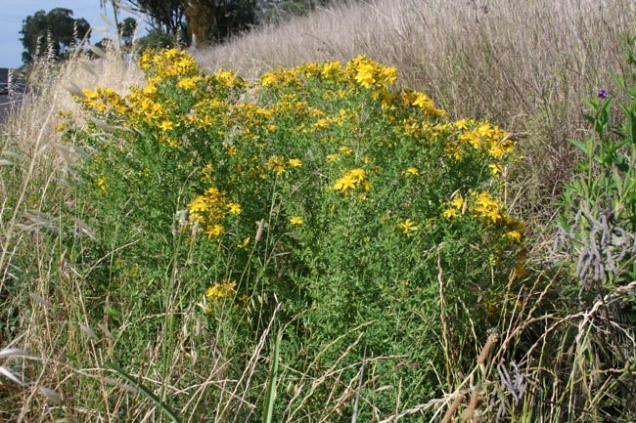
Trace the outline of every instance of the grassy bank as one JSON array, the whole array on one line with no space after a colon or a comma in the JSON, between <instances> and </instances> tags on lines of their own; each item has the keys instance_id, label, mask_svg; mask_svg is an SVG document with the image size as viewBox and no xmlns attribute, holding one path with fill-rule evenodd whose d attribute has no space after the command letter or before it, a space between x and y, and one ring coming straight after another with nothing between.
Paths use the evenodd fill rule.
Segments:
<instances>
[{"instance_id":1,"label":"grassy bank","mask_svg":"<svg viewBox=\"0 0 636 423\"><path fill-rule=\"evenodd\" d=\"M456 3L394 1L350 4L299 18L284 25L259 29L233 42L190 56L174 50L143 57L137 66L110 53L100 60L75 59L62 66L36 68L33 89L2 129L1 161L0 418L9 421L398 421L504 421L587 422L634 418L634 304L636 199L634 195L635 71L628 25L636 11L631 2L531 1L514 8L495 0Z\"/></svg>"}]
</instances>

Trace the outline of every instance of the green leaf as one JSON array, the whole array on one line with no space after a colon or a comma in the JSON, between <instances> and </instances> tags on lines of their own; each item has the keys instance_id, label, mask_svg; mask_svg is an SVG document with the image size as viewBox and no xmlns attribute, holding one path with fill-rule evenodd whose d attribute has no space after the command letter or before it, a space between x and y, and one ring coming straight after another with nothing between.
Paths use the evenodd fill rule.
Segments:
<instances>
[{"instance_id":1,"label":"green leaf","mask_svg":"<svg viewBox=\"0 0 636 423\"><path fill-rule=\"evenodd\" d=\"M589 152L590 147L589 143L580 141L578 140L570 140L570 143L573 145L585 154L587 155L591 154Z\"/></svg>"}]
</instances>

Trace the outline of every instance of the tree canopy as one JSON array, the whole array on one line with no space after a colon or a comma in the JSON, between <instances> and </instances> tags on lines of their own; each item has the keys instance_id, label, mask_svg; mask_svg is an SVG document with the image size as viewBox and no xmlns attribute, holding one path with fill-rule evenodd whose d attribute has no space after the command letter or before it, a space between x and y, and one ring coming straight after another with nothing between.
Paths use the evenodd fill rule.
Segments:
<instances>
[{"instance_id":1,"label":"tree canopy","mask_svg":"<svg viewBox=\"0 0 636 423\"><path fill-rule=\"evenodd\" d=\"M51 54L55 59L65 56L70 48L81 39L90 38L90 24L83 18L74 19L72 10L64 8L56 8L48 11L40 10L24 19L20 33L22 36L21 41L24 48L22 59L25 64L31 63L35 58Z\"/></svg>"},{"instance_id":2,"label":"tree canopy","mask_svg":"<svg viewBox=\"0 0 636 423\"><path fill-rule=\"evenodd\" d=\"M152 29L162 32L166 32L175 35L183 29L185 14L185 4L188 0L124 0L133 10L145 14L151 18Z\"/></svg>"},{"instance_id":3,"label":"tree canopy","mask_svg":"<svg viewBox=\"0 0 636 423\"><path fill-rule=\"evenodd\" d=\"M222 42L234 35L248 30L253 26L261 22L274 22L284 19L289 15L303 14L319 6L323 6L337 2L345 2L351 0L118 0L99 0L103 8L110 2L116 10L118 3L124 4L135 11L144 14L150 18L151 34L155 37L162 38L162 34L170 34L173 38L173 43L180 39L183 43L188 44L195 40L199 46Z\"/></svg>"},{"instance_id":4,"label":"tree canopy","mask_svg":"<svg viewBox=\"0 0 636 423\"><path fill-rule=\"evenodd\" d=\"M132 45L134 35L138 25L136 20L131 17L127 17L120 23L118 23L118 31L122 42L123 42L124 46L128 47Z\"/></svg>"}]
</instances>

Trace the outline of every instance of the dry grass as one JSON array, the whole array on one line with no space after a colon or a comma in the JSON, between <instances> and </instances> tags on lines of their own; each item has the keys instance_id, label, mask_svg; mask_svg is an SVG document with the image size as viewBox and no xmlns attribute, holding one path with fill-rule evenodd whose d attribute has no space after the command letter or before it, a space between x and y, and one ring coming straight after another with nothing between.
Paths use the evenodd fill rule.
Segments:
<instances>
[{"instance_id":1,"label":"dry grass","mask_svg":"<svg viewBox=\"0 0 636 423\"><path fill-rule=\"evenodd\" d=\"M48 189L62 185L52 183L65 175L67 161L73 158L73 146L60 143L56 127L59 123L58 114L63 111L79 114L78 106L72 99L72 92L85 87L103 86L123 90L132 84L140 81L140 72L112 54L102 60L92 61L81 58L73 59L62 65L37 64L32 71L29 93L25 94L11 111L5 124L1 126L2 140L0 155L5 161L3 165L12 168L14 178L3 179L0 200L0 223L2 231L0 257L0 269L5 270L12 254L10 247L21 228L15 225L28 225L29 216L35 216L45 212L44 208L51 206ZM11 180L19 181L19 185L4 185ZM0 282L0 295L4 287L4 277Z\"/></svg>"},{"instance_id":2,"label":"dry grass","mask_svg":"<svg viewBox=\"0 0 636 423\"><path fill-rule=\"evenodd\" d=\"M507 0L378 0L343 5L295 19L282 25L262 28L227 44L196 53L199 62L208 69L231 68L248 77L254 77L264 70L306 62L338 59L345 60L362 53L400 69L402 84L426 91L454 117L488 118L516 133L521 140L521 149L527 160L517 168L523 182L516 188L516 198L523 197L525 212L534 211L541 219L550 219L553 209L546 206L547 201L557 197L564 181L570 176L574 154L567 142L568 138L584 136L581 114L584 99L593 96L598 87L613 88L612 75L625 64L626 50L619 38L631 33L636 16L636 4L628 0L536 0L511 2Z\"/></svg>"},{"instance_id":3,"label":"dry grass","mask_svg":"<svg viewBox=\"0 0 636 423\"><path fill-rule=\"evenodd\" d=\"M629 0L528 0L510 7L511 0L379 0L375 2L344 5L296 19L282 26L261 28L228 44L195 53L200 63L209 69L230 68L249 78L271 68L322 60L347 59L362 53L401 70L402 84L427 91L452 115L491 119L517 133L527 160L516 170L521 176L516 194L540 216L550 218L544 202L557 197L560 183L569 176L573 155L565 140L582 134L581 102L601 86L613 89L612 73L624 65L625 51L619 40L636 20L636 4ZM116 344L106 320L97 327L89 327L82 275L66 262L64 246L45 246L40 231L55 231L60 209L69 200L64 181L74 150L60 142L56 130L58 111L78 112L68 87L111 87L121 92L141 79L140 72L112 54L99 61L76 59L61 67L44 66L36 70L40 92L28 95L1 130L0 159L8 177L0 180L0 321L14 323L18 333L5 322L0 333L0 349L28 346L30 353L5 349L0 352L0 368L12 372L25 386L0 383L2 403L1 419L16 421L42 421L62 414L75 421L159 420L157 408L142 396L138 388L125 383L105 367ZM561 380L554 374L554 398L543 398L541 386L532 386L527 401L536 400L557 422L563 401L569 413L576 414L576 404L568 403L567 395L582 388L601 392L593 398L614 395L611 387L598 385L600 372L614 371L595 367L595 356L586 354L586 347L597 343L580 334L590 334L595 310L565 317L543 313L543 304L551 293L551 285L533 287L517 301L523 306L502 324L501 341L480 359L475 371L486 388L496 389L498 376L493 365L517 348L527 353L518 359L524 374L535 376L557 370L543 360L551 335L567 333L558 349L564 368L580 369L576 380ZM210 406L210 414L223 420L228 402L237 401L251 413L257 413L255 404L242 402L256 365L267 361L258 348L245 369L243 384L223 379L228 358L206 351L215 349L211 341L198 358L192 335L201 330L192 307L175 311L185 316L170 345L175 351L168 356L170 370L163 375L148 370L162 360L161 341L144 358L147 364L132 376L162 396L190 396L180 413L187 421L197 421L196 410ZM312 384L304 375L297 376L298 394L306 396L288 405L292 413L302 413L303 402L310 397L317 383L333 387L334 409L324 410L325 421L338 412L341 402L351 400L356 380L343 380L336 370ZM34 280L18 281L13 277L15 257L28 254L32 259ZM450 406L458 396L449 395L395 415L395 419L445 404ZM543 334L528 348L525 338L529 326L545 327ZM467 399L478 390L468 379L459 393ZM208 393L213 387L227 403L212 405ZM85 406L89 394L95 410ZM69 363L73 361L86 364L80 368ZM451 417L462 409L447 411ZM203 362L217 356L216 363Z\"/></svg>"},{"instance_id":4,"label":"dry grass","mask_svg":"<svg viewBox=\"0 0 636 423\"><path fill-rule=\"evenodd\" d=\"M39 63L31 70L30 91L20 98L0 129L0 159L2 163L0 189L0 318L3 323L0 333L0 349L26 345L29 351L27 362L23 354L9 354L1 364L19 380L22 384L6 384L7 378L0 381L0 397L3 403L0 421L40 421L51 410L64 407L69 398L59 398L60 387L84 370L74 369L65 362L66 348L60 348L59 338L69 336L79 342L67 342L66 346L72 349L80 345L84 347L72 351L73 356L79 351L91 353L91 344L79 339L82 329L79 324L85 320L83 293L61 287L76 287L77 271L65 265L65 247L45 245L43 233L57 233L63 209L70 199L67 190L68 164L77 156L73 146L61 142L56 127L59 123L58 112L65 111L80 114L70 92L84 87L105 86L121 90L138 81L140 73L112 53L99 61L77 58L62 64ZM58 301L61 294L74 300L62 304ZM22 280L18 274L34 276L32 280ZM31 263L29 269L19 268L20 263ZM102 373L95 359L95 367Z\"/></svg>"}]
</instances>

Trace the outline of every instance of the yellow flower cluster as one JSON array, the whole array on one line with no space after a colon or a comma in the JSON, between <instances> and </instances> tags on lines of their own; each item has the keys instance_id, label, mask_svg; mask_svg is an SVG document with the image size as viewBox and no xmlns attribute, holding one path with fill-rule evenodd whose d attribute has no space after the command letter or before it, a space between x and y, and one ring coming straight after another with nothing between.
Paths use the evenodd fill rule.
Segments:
<instances>
[{"instance_id":1,"label":"yellow flower cluster","mask_svg":"<svg viewBox=\"0 0 636 423\"><path fill-rule=\"evenodd\" d=\"M113 90L109 88L98 88L94 90L88 89L82 89L83 97L78 97L79 101L85 106L98 112L103 113L108 111L117 113L124 116L129 110L125 101Z\"/></svg>"},{"instance_id":2,"label":"yellow flower cluster","mask_svg":"<svg viewBox=\"0 0 636 423\"><path fill-rule=\"evenodd\" d=\"M177 82L177 86L178 88L190 91L194 91L197 89L200 82L203 81L203 77L202 77L198 75L196 76L182 78Z\"/></svg>"},{"instance_id":3,"label":"yellow flower cluster","mask_svg":"<svg viewBox=\"0 0 636 423\"><path fill-rule=\"evenodd\" d=\"M525 226L519 221L504 211L505 207L489 193L485 191L479 192L471 192L470 196L469 203L457 192L452 196L451 200L447 202L444 210L441 215L449 220L457 217L465 211L467 205L471 214L491 224L505 228L505 236L516 241L520 241L523 237Z\"/></svg>"},{"instance_id":4,"label":"yellow flower cluster","mask_svg":"<svg viewBox=\"0 0 636 423\"><path fill-rule=\"evenodd\" d=\"M308 63L298 67L289 69L283 68L276 69L266 73L261 76L260 83L263 87L269 87L300 86L300 77L309 78L319 78L324 81L329 81L338 82L349 81L357 83L360 87L378 89L385 88L393 84L397 79L398 74L395 68L381 65L369 59L365 55L361 55L348 62L345 68L340 61L327 62L322 64Z\"/></svg>"},{"instance_id":5,"label":"yellow flower cluster","mask_svg":"<svg viewBox=\"0 0 636 423\"><path fill-rule=\"evenodd\" d=\"M227 215L239 215L242 211L240 204L228 201L224 193L219 190L215 187L209 187L205 193L194 198L188 205L189 219L191 223L195 223L201 226L209 238L216 238L222 235L225 231L223 223Z\"/></svg>"},{"instance_id":6,"label":"yellow flower cluster","mask_svg":"<svg viewBox=\"0 0 636 423\"><path fill-rule=\"evenodd\" d=\"M288 85L293 83L297 85L297 77L298 73L293 69L280 68L263 74L260 79L260 84L264 87L275 87Z\"/></svg>"},{"instance_id":7,"label":"yellow flower cluster","mask_svg":"<svg viewBox=\"0 0 636 423\"><path fill-rule=\"evenodd\" d=\"M133 91L127 98L127 99L131 106L131 113L130 117L131 122L137 122L149 124L153 124L167 119L168 114L164 106L160 103L155 101L150 97L138 91Z\"/></svg>"},{"instance_id":8,"label":"yellow flower cluster","mask_svg":"<svg viewBox=\"0 0 636 423\"><path fill-rule=\"evenodd\" d=\"M220 70L206 77L206 81L208 85L216 87L233 88L243 88L247 86L247 82L241 78L237 76L234 72L227 70L220 69Z\"/></svg>"},{"instance_id":9,"label":"yellow flower cluster","mask_svg":"<svg viewBox=\"0 0 636 423\"><path fill-rule=\"evenodd\" d=\"M492 223L497 223L504 218L503 206L500 202L493 198L491 194L487 192L476 192L472 194L473 205L472 210L475 215L482 218L492 221Z\"/></svg>"},{"instance_id":10,"label":"yellow flower cluster","mask_svg":"<svg viewBox=\"0 0 636 423\"><path fill-rule=\"evenodd\" d=\"M425 93L413 90L405 89L400 92L394 97L385 96L383 100L385 107L390 104L395 104L395 102L404 107L414 107L422 111L426 116L438 118L446 118L447 114L445 111L437 108L434 103Z\"/></svg>"},{"instance_id":11,"label":"yellow flower cluster","mask_svg":"<svg viewBox=\"0 0 636 423\"><path fill-rule=\"evenodd\" d=\"M286 163L284 159L280 156L275 155L268 158L267 165L268 169L272 170L274 172L279 176L283 175L286 171L286 166L285 168Z\"/></svg>"},{"instance_id":12,"label":"yellow flower cluster","mask_svg":"<svg viewBox=\"0 0 636 423\"><path fill-rule=\"evenodd\" d=\"M501 159L512 152L513 145L510 139L510 135L501 129L488 123L482 123L477 125L473 122L463 120L455 123L458 129L464 129L459 138L462 142L469 145L478 150L482 150L487 152L489 156L495 159Z\"/></svg>"},{"instance_id":13,"label":"yellow flower cluster","mask_svg":"<svg viewBox=\"0 0 636 423\"><path fill-rule=\"evenodd\" d=\"M393 67L389 67L381 65L369 59L366 56L362 55L351 60L347 66L347 71L354 76L355 81L364 88L385 88L393 84L397 79L397 70Z\"/></svg>"},{"instance_id":14,"label":"yellow flower cluster","mask_svg":"<svg viewBox=\"0 0 636 423\"><path fill-rule=\"evenodd\" d=\"M450 200L442 214L446 218L451 219L456 217L463 212L463 208L465 204L463 197L459 193L455 193Z\"/></svg>"},{"instance_id":15,"label":"yellow flower cluster","mask_svg":"<svg viewBox=\"0 0 636 423\"><path fill-rule=\"evenodd\" d=\"M101 192L106 192L107 188L106 179L102 176L101 176L97 178L96 183L96 184L98 188Z\"/></svg>"},{"instance_id":16,"label":"yellow flower cluster","mask_svg":"<svg viewBox=\"0 0 636 423\"><path fill-rule=\"evenodd\" d=\"M225 280L216 283L208 288L206 292L206 297L208 300L217 301L223 300L235 295L236 291L236 283L229 280Z\"/></svg>"},{"instance_id":17,"label":"yellow flower cluster","mask_svg":"<svg viewBox=\"0 0 636 423\"><path fill-rule=\"evenodd\" d=\"M445 156L455 161L459 161L463 160L466 153L466 148L479 151L483 156L493 161L489 166L493 174L497 174L503 172L503 161L510 157L513 150L513 143L510 138L510 134L503 130L486 122L479 122L467 119L461 119L451 124L447 123L439 125L435 128L430 127L426 128L427 132L432 135L439 134L443 134L441 138L445 140ZM411 131L413 132L418 131L417 127Z\"/></svg>"},{"instance_id":18,"label":"yellow flower cluster","mask_svg":"<svg viewBox=\"0 0 636 423\"><path fill-rule=\"evenodd\" d=\"M372 187L371 181L368 181L365 170L361 168L355 168L348 171L341 177L337 179L333 186L333 190L339 191L346 194L348 190L352 190L361 187L365 191L370 191Z\"/></svg>"},{"instance_id":19,"label":"yellow flower cluster","mask_svg":"<svg viewBox=\"0 0 636 423\"><path fill-rule=\"evenodd\" d=\"M141 56L138 62L139 67L148 75L156 76L161 79L176 77L197 76L202 72L193 57L186 52L176 49L166 49L158 52L151 50L146 50Z\"/></svg>"}]
</instances>

